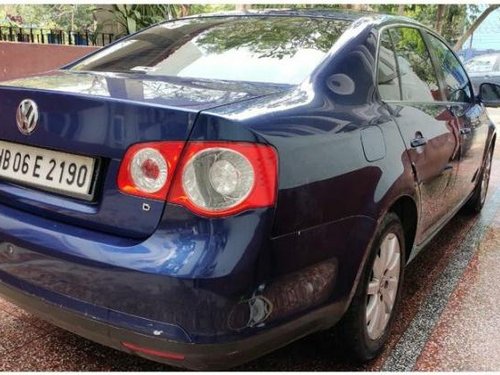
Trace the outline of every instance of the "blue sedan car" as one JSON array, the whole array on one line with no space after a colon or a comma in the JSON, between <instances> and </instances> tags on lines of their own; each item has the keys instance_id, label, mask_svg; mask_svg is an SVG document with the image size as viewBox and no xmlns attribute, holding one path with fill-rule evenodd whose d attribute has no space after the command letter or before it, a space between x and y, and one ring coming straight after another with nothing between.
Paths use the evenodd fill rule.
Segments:
<instances>
[{"instance_id":1,"label":"blue sedan car","mask_svg":"<svg viewBox=\"0 0 500 375\"><path fill-rule=\"evenodd\" d=\"M123 39L57 71L0 83L0 294L52 323L99 343L165 363L194 369L223 368L246 362L308 334L340 323L339 331L354 357L363 361L376 357L388 338L400 298L405 266L461 207L476 214L485 202L496 133L483 104L500 105L500 86L485 83L476 97L461 62L436 33L408 19L388 16L316 12L266 12L193 17L163 23Z\"/></svg>"}]
</instances>

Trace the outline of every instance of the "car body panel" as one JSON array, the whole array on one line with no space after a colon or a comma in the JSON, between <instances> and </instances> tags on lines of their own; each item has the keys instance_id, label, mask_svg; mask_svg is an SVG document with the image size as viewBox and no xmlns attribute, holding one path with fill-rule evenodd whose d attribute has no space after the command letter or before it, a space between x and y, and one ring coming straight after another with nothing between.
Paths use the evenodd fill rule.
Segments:
<instances>
[{"instance_id":1,"label":"car body panel","mask_svg":"<svg viewBox=\"0 0 500 375\"><path fill-rule=\"evenodd\" d=\"M116 177L122 157L129 146L135 143L161 140L186 141L199 111L237 101L242 101L284 89L275 85L214 82L209 83L190 80L141 79L121 76L60 71L50 73L42 77L34 77L5 82L0 85L0 94L2 98L0 105L0 139L8 141L99 158L99 187L93 202L85 202L37 190L26 190L6 181L0 183L0 201L42 215L49 215L53 218L92 229L133 238L143 238L148 236L156 229L164 208L164 203L156 200L139 198L123 194L116 189ZM40 120L36 131L28 137L19 132L16 125L15 115L18 104L27 97L39 104ZM141 208L147 203L150 209L146 212Z\"/></svg>"},{"instance_id":2,"label":"car body panel","mask_svg":"<svg viewBox=\"0 0 500 375\"><path fill-rule=\"evenodd\" d=\"M288 239L281 239L281 246L261 242L261 232L269 232L263 225L270 225L269 211L239 216L231 220L235 224L229 229L227 220L207 220L204 224L180 207L173 207L167 211L173 216L165 232L144 242L132 243L103 234L101 238L88 239L89 231L64 225L54 228L50 220L37 218L27 213L13 217L15 209L3 208L0 214L2 222L0 253L0 280L6 284L32 286L43 299L54 300L66 298L69 308L88 314L102 320L106 320L106 311L126 314L118 325L127 326L136 317L141 317L142 322L136 322L144 333L151 335L164 323L177 326L164 331L164 336L176 341L221 342L232 340L241 335L258 332L296 314L336 301L345 305L346 299L344 294L332 300L332 294L317 289L311 296L322 295L320 300L312 300L299 306L289 306L281 292L295 279L302 283L318 276L302 266L303 255L290 259L288 266L279 263ZM320 283L323 288L331 288L337 277L335 264L351 264L355 270L359 259L354 259L351 250L362 256L366 240L355 233L345 237L345 229L355 226L371 231L376 223L368 218L352 218L328 225L328 229L336 235L337 248L332 250L327 262L319 260L312 267L325 264L331 275L328 283ZM246 327L249 311L248 302L255 293L264 294L269 291L268 299L276 300L274 314L255 324ZM246 239L248 246L242 246L242 234L252 232L254 237ZM254 231L243 231L253 223L259 225ZM31 238L21 233L37 232L37 238ZM172 223L175 219L183 229L175 229ZM195 227L185 227L190 217ZM314 235L317 231L303 234L307 238Z\"/></svg>"},{"instance_id":3,"label":"car body panel","mask_svg":"<svg viewBox=\"0 0 500 375\"><path fill-rule=\"evenodd\" d=\"M372 30L361 25L352 26L361 28L355 39L347 38L336 43L339 53L331 55L309 80L294 90L203 112L191 136L193 140L208 139L213 136L233 139L231 131L237 124L242 125L262 139L276 147L280 156L280 186L274 232L276 236L304 229L351 215L366 215L373 218L378 217L381 200L392 200L386 193L401 177L405 192L415 196L415 187L411 177L407 179L407 170L403 166L407 156L405 147L397 127L385 105L377 101L374 92L373 70L375 61L376 39ZM362 130L373 125L378 126L384 135L386 143L391 145L383 159L370 162L365 157L361 135ZM355 179L358 171L368 185L351 201L345 202L342 193L346 188L351 173ZM218 121L221 131L215 135L207 125L209 115L211 121ZM351 158L341 157L355 149ZM307 196L309 200L306 204L300 196ZM315 154L310 153L311 146L315 149ZM354 92L349 91L354 86Z\"/></svg>"},{"instance_id":4,"label":"car body panel","mask_svg":"<svg viewBox=\"0 0 500 375\"><path fill-rule=\"evenodd\" d=\"M125 149L134 142L150 140L233 141L267 144L277 150L279 181L275 206L249 210L230 217L210 218L196 215L183 206L157 201L153 219L140 222L137 210L144 199L130 197L110 202L124 211L113 217L111 208L103 220L85 224L63 210L83 210L84 204L0 182L0 282L12 296L28 306L63 307L54 322L68 329L69 314L83 324L73 330L124 351L120 343L127 337L157 349L161 347L185 350L186 361L173 364L194 368L221 367L223 357L234 365L316 330L330 327L344 315L355 291L377 230L385 214L404 200L420 220L415 241L408 239L407 258L456 211L473 190L449 193L459 188L460 160L467 158L476 170L479 156L490 144L495 131L479 103L466 109L461 123L444 103L424 107L407 103L386 103L380 99L375 79L379 30L387 25L418 25L401 17L340 15L336 13L316 13L316 17L340 17L354 21L351 26L335 43L320 65L299 86L164 78L153 81L163 89L149 97L151 81L138 74L100 74L60 72L14 82L0 88L0 95L9 98L0 120L15 129L13 108L28 94L43 105L44 100L57 112L70 108L82 122L91 123L82 111L89 107L100 107L112 115L127 110L134 116L144 111L147 119L164 119L179 126L169 127L157 121L157 133L149 134L147 123L133 125L140 134L118 145L107 138L91 137L87 144L75 135L65 143L42 128L27 139L11 130L0 130L0 138L40 146L106 156L109 160L107 193L117 195L114 177ZM446 148L440 155L431 147L422 154L408 145L415 132L415 118L429 139L429 146ZM455 134L459 127L477 126L465 144ZM262 12L268 16L312 16L307 12ZM441 199L440 215L432 215L432 200ZM207 345L221 356L212 361ZM98 334L97 327L105 327L107 340ZM110 220L116 224L111 230L102 230ZM82 87L65 83L66 79L81 83ZM110 117L105 117L109 128L114 128ZM134 225L135 235L126 232ZM172 364L169 359L153 357Z\"/></svg>"}]
</instances>

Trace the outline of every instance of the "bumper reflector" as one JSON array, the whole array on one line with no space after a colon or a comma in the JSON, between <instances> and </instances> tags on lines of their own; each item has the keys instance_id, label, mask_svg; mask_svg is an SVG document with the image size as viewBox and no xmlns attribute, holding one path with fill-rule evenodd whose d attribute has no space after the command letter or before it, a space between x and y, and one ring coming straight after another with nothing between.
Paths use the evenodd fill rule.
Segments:
<instances>
[{"instance_id":1,"label":"bumper reflector","mask_svg":"<svg viewBox=\"0 0 500 375\"><path fill-rule=\"evenodd\" d=\"M134 352L138 353L142 353L148 355L167 359L180 361L185 359L185 356L183 354L161 351L159 351L154 349L144 348L134 344L127 342L121 342L122 346Z\"/></svg>"}]
</instances>

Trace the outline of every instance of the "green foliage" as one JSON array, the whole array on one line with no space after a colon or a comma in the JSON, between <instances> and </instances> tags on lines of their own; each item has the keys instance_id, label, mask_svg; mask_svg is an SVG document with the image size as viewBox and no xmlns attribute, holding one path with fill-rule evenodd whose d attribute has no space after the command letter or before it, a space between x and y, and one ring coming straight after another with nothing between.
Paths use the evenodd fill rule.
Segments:
<instances>
[{"instance_id":1,"label":"green foliage","mask_svg":"<svg viewBox=\"0 0 500 375\"><path fill-rule=\"evenodd\" d=\"M46 28L80 31L84 30L95 31L99 28L93 15L97 11L111 13L114 20L122 26L126 33L131 33L161 21L189 15L234 10L236 6L231 4L119 4L106 7L98 7L88 4L6 4L0 6L0 25L15 25L23 27ZM360 4L351 5L345 4L281 4L239 4L238 8L255 9L289 9L296 10L303 9L360 10L391 14L398 14L402 11L403 15L416 20L431 28L439 27L442 34L449 42L454 43L481 13L485 6L473 4L447 4L443 5L433 4L372 4L368 5ZM441 19L437 20L439 7L444 10ZM13 16L14 20L9 19L7 15Z\"/></svg>"},{"instance_id":2,"label":"green foliage","mask_svg":"<svg viewBox=\"0 0 500 375\"><path fill-rule=\"evenodd\" d=\"M25 4L9 5L0 5L0 25L4 25L25 27L58 29L69 30L93 30L94 24L93 12L95 9L95 5L83 4ZM8 19L9 15L20 20L19 22L14 22Z\"/></svg>"},{"instance_id":3,"label":"green foliage","mask_svg":"<svg viewBox=\"0 0 500 375\"><path fill-rule=\"evenodd\" d=\"M436 81L434 69L433 69L428 51L420 32L413 28L399 28L401 29L391 31L390 34L396 50L400 56L409 63L416 74L427 83L435 83Z\"/></svg>"},{"instance_id":4,"label":"green foliage","mask_svg":"<svg viewBox=\"0 0 500 375\"><path fill-rule=\"evenodd\" d=\"M206 13L211 13L229 11L233 11L236 7L232 4L190 4L188 7L188 15L192 15Z\"/></svg>"},{"instance_id":5,"label":"green foliage","mask_svg":"<svg viewBox=\"0 0 500 375\"><path fill-rule=\"evenodd\" d=\"M256 4L252 5L252 9L289 9L293 10L308 9L328 9L332 10L337 9L341 9L344 7L339 4L323 4L319 5L313 4L293 4L281 3L279 4Z\"/></svg>"},{"instance_id":6,"label":"green foliage","mask_svg":"<svg viewBox=\"0 0 500 375\"><path fill-rule=\"evenodd\" d=\"M481 12L480 6L474 4L446 4L444 8L441 33L450 43L454 43L471 23ZM298 9L316 9L320 8L325 9L358 10L389 14L399 14L400 8L400 4L376 4L364 5L360 4L356 5L328 4L317 5L311 4L260 4L251 6L255 9L281 8ZM438 22L437 18L438 8L438 4L404 4L402 9L404 16L411 18L433 29L435 28Z\"/></svg>"},{"instance_id":7,"label":"green foliage","mask_svg":"<svg viewBox=\"0 0 500 375\"><path fill-rule=\"evenodd\" d=\"M127 34L130 34L147 27L162 21L194 14L233 10L235 5L228 5L178 4L119 4L112 5L111 9L107 8L98 8L98 10L112 13L116 21L122 25Z\"/></svg>"},{"instance_id":8,"label":"green foliage","mask_svg":"<svg viewBox=\"0 0 500 375\"><path fill-rule=\"evenodd\" d=\"M182 10L181 6L173 4L153 4L149 5L143 4L115 4L111 9L103 8L98 8L98 10L107 11L112 13L116 21L122 25L126 31L127 35L149 26L164 20L174 18L180 16Z\"/></svg>"},{"instance_id":9,"label":"green foliage","mask_svg":"<svg viewBox=\"0 0 500 375\"><path fill-rule=\"evenodd\" d=\"M327 52L345 29L347 25L345 21L317 19L284 18L271 23L254 20L226 24L222 27L213 27L208 32L201 34L196 44L210 53L221 53L236 48L247 48L261 58L268 57L282 58L286 56L293 56L300 49L312 48Z\"/></svg>"}]
</instances>

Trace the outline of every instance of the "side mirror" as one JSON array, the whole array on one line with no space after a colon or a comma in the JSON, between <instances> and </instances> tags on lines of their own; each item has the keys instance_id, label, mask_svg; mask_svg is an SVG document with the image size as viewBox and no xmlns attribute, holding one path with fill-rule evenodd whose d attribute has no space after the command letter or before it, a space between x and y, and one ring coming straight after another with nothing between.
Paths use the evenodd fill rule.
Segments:
<instances>
[{"instance_id":1,"label":"side mirror","mask_svg":"<svg viewBox=\"0 0 500 375\"><path fill-rule=\"evenodd\" d=\"M500 86L496 84L490 83L482 83L479 88L479 100L487 107L500 107Z\"/></svg>"}]
</instances>

